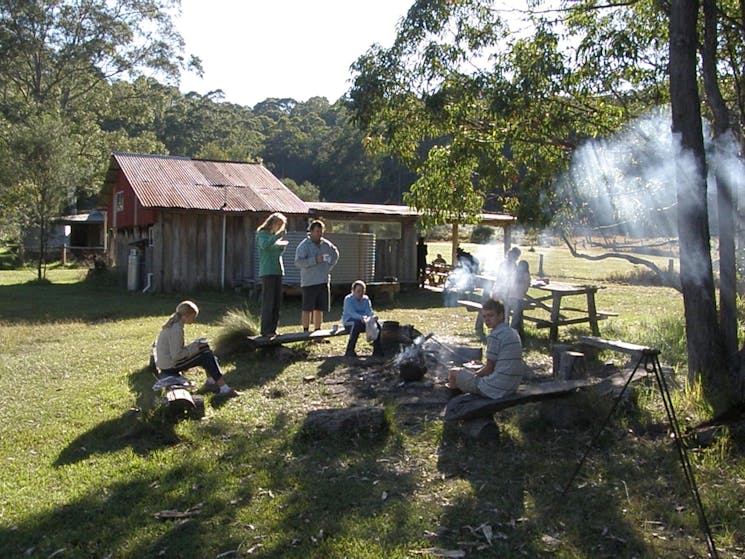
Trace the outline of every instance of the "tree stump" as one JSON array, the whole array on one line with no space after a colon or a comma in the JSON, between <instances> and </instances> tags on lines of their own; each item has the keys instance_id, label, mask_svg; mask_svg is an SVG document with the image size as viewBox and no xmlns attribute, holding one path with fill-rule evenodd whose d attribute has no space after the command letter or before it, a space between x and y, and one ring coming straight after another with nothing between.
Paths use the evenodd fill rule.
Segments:
<instances>
[{"instance_id":1,"label":"tree stump","mask_svg":"<svg viewBox=\"0 0 745 559\"><path fill-rule=\"evenodd\" d=\"M557 377L562 380L571 380L587 378L587 370L584 353L574 351L565 351L561 353L559 367Z\"/></svg>"},{"instance_id":2,"label":"tree stump","mask_svg":"<svg viewBox=\"0 0 745 559\"><path fill-rule=\"evenodd\" d=\"M572 346L565 344L553 344L551 350L552 348L552 368L553 376L557 378L559 373L561 362L561 357L563 353L572 349Z\"/></svg>"}]
</instances>

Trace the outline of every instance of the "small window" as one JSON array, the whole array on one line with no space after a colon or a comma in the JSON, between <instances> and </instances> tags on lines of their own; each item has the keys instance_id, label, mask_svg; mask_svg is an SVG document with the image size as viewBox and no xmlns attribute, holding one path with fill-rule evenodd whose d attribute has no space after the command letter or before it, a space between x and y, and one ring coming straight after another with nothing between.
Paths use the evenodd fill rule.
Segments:
<instances>
[{"instance_id":1,"label":"small window","mask_svg":"<svg viewBox=\"0 0 745 559\"><path fill-rule=\"evenodd\" d=\"M148 246L153 248L154 244L154 227L150 226L147 231L148 231Z\"/></svg>"},{"instance_id":2,"label":"small window","mask_svg":"<svg viewBox=\"0 0 745 559\"><path fill-rule=\"evenodd\" d=\"M124 207L123 191L119 191L115 193L115 198L114 203L116 213L117 212L123 211Z\"/></svg>"}]
</instances>

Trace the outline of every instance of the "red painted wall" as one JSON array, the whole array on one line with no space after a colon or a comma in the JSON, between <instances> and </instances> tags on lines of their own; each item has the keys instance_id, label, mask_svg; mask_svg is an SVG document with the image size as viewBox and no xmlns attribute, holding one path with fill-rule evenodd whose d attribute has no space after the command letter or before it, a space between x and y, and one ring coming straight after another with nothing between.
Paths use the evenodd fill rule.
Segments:
<instances>
[{"instance_id":1,"label":"red painted wall","mask_svg":"<svg viewBox=\"0 0 745 559\"><path fill-rule=\"evenodd\" d=\"M155 223L156 211L154 208L146 208L140 203L131 187L124 177L123 173L119 171L116 182L109 199L108 208L110 219L110 226L118 229L136 226L150 225ZM120 211L116 211L115 203L117 192L122 192L123 200L123 207Z\"/></svg>"}]
</instances>

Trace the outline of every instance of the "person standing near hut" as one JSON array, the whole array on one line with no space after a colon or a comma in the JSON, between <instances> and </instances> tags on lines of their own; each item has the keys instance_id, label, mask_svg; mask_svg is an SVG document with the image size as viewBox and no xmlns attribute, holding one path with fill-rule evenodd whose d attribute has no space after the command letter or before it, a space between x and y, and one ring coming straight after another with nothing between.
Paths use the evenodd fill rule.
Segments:
<instances>
[{"instance_id":1,"label":"person standing near hut","mask_svg":"<svg viewBox=\"0 0 745 559\"><path fill-rule=\"evenodd\" d=\"M329 311L330 293L330 272L339 260L339 251L335 245L323 237L325 227L322 221L315 220L310 223L308 236L296 247L294 265L299 268L302 292L302 310L301 321L304 333L309 331L310 322L312 317L315 330L320 330L323 320L323 313Z\"/></svg>"},{"instance_id":2,"label":"person standing near hut","mask_svg":"<svg viewBox=\"0 0 745 559\"><path fill-rule=\"evenodd\" d=\"M164 324L157 338L155 345L155 363L161 376L177 376L183 371L196 366L201 366L206 370L207 379L203 390L217 392L221 395L233 397L241 395L225 383L218 361L212 352L206 340L198 339L185 346L184 341L184 326L192 323L196 320L199 310L194 302L187 300L179 303L175 311Z\"/></svg>"},{"instance_id":3,"label":"person standing near hut","mask_svg":"<svg viewBox=\"0 0 745 559\"><path fill-rule=\"evenodd\" d=\"M286 228L287 218L281 213L277 212L272 214L258 227L256 239L259 252L259 275L262 284L261 315L260 335L264 337L271 338L276 336L282 296L282 281L284 274L284 266L282 255L288 243L284 238Z\"/></svg>"},{"instance_id":4,"label":"person standing near hut","mask_svg":"<svg viewBox=\"0 0 745 559\"><path fill-rule=\"evenodd\" d=\"M418 237L417 250L417 259L418 283L420 288L424 288L425 282L427 278L427 256L428 250L423 236Z\"/></svg>"},{"instance_id":5,"label":"person standing near hut","mask_svg":"<svg viewBox=\"0 0 745 559\"><path fill-rule=\"evenodd\" d=\"M517 331L523 337L523 311L525 307L525 298L530 287L531 283L531 278L529 264L526 260L520 260L518 263L509 296L509 301L508 305L512 312L512 317L509 319L511 327Z\"/></svg>"}]
</instances>

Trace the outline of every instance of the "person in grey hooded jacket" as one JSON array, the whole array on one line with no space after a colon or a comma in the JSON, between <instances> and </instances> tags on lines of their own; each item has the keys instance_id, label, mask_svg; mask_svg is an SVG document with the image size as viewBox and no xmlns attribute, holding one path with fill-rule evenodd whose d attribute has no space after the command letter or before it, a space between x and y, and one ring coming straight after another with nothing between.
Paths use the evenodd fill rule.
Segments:
<instances>
[{"instance_id":1,"label":"person in grey hooded jacket","mask_svg":"<svg viewBox=\"0 0 745 559\"><path fill-rule=\"evenodd\" d=\"M330 294L330 272L339 260L339 251L335 245L323 237L324 225L319 219L310 223L308 236L296 247L294 264L299 268L302 292L302 310L301 321L304 332L309 332L310 322L312 317L315 330L320 330L323 320L323 313L329 310Z\"/></svg>"}]
</instances>

